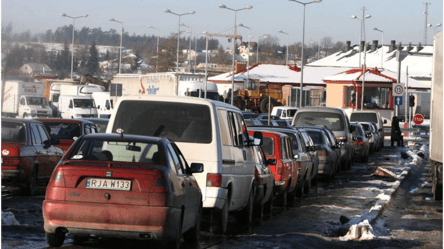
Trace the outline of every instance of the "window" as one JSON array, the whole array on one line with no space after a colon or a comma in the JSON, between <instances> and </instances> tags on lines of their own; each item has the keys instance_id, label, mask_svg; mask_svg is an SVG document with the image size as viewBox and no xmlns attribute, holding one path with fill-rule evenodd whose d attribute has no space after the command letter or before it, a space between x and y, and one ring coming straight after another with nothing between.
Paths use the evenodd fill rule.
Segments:
<instances>
[{"instance_id":1,"label":"window","mask_svg":"<svg viewBox=\"0 0 444 249\"><path fill-rule=\"evenodd\" d=\"M262 147L263 151L266 156L273 156L274 154L274 139L270 137L265 137L264 135L263 139L263 143Z\"/></svg>"},{"instance_id":2,"label":"window","mask_svg":"<svg viewBox=\"0 0 444 249\"><path fill-rule=\"evenodd\" d=\"M327 133L325 131L321 131L323 132L323 137L327 138L325 139L328 146L331 147L332 145L332 143L331 143Z\"/></svg>"},{"instance_id":3,"label":"window","mask_svg":"<svg viewBox=\"0 0 444 249\"><path fill-rule=\"evenodd\" d=\"M286 139L285 137L286 149L287 158L289 159L293 158L292 148L291 145L291 141L289 137L288 137Z\"/></svg>"},{"instance_id":4,"label":"window","mask_svg":"<svg viewBox=\"0 0 444 249\"><path fill-rule=\"evenodd\" d=\"M37 127L39 131L42 141L50 140L50 138L48 136L47 132L41 125L37 125Z\"/></svg>"},{"instance_id":5,"label":"window","mask_svg":"<svg viewBox=\"0 0 444 249\"><path fill-rule=\"evenodd\" d=\"M1 133L1 140L2 142L21 143L26 143L26 132L25 125L21 123L11 122L2 122Z\"/></svg>"},{"instance_id":6,"label":"window","mask_svg":"<svg viewBox=\"0 0 444 249\"><path fill-rule=\"evenodd\" d=\"M86 135L87 134L91 134L92 133L91 130L91 126L89 124L85 124L84 127L84 134Z\"/></svg>"},{"instance_id":7,"label":"window","mask_svg":"<svg viewBox=\"0 0 444 249\"><path fill-rule=\"evenodd\" d=\"M38 128L37 129L36 125L31 125L31 131L33 139L33 143L34 145L38 145L42 144L42 140L40 136Z\"/></svg>"},{"instance_id":8,"label":"window","mask_svg":"<svg viewBox=\"0 0 444 249\"><path fill-rule=\"evenodd\" d=\"M77 108L94 108L95 106L94 100L92 99L74 99L74 107Z\"/></svg>"},{"instance_id":9,"label":"window","mask_svg":"<svg viewBox=\"0 0 444 249\"><path fill-rule=\"evenodd\" d=\"M295 122L295 126L309 126L324 125L326 126L333 131L343 131L344 129L344 122L341 114L337 113L321 112L301 112L297 114Z\"/></svg>"},{"instance_id":10,"label":"window","mask_svg":"<svg viewBox=\"0 0 444 249\"><path fill-rule=\"evenodd\" d=\"M56 103L60 100L59 99L60 94L54 94L52 97L52 102Z\"/></svg>"},{"instance_id":11,"label":"window","mask_svg":"<svg viewBox=\"0 0 444 249\"><path fill-rule=\"evenodd\" d=\"M44 107L48 106L48 104L46 98L42 97L26 97L26 102L27 100L28 105L35 105Z\"/></svg>"},{"instance_id":12,"label":"window","mask_svg":"<svg viewBox=\"0 0 444 249\"><path fill-rule=\"evenodd\" d=\"M182 164L181 163L177 155L177 154L174 149L171 145L172 144L168 144L167 146L169 151L171 154L173 161L175 167L178 175L182 175L185 174L185 171Z\"/></svg>"},{"instance_id":13,"label":"window","mask_svg":"<svg viewBox=\"0 0 444 249\"><path fill-rule=\"evenodd\" d=\"M25 98L21 98L20 101L20 105L26 105Z\"/></svg>"},{"instance_id":14,"label":"window","mask_svg":"<svg viewBox=\"0 0 444 249\"><path fill-rule=\"evenodd\" d=\"M288 159L287 146L285 139L286 138L282 138L280 139L281 141L281 147L282 159Z\"/></svg>"},{"instance_id":15,"label":"window","mask_svg":"<svg viewBox=\"0 0 444 249\"><path fill-rule=\"evenodd\" d=\"M324 143L323 137L320 131L315 131L309 130L308 133L311 138L315 144L320 145Z\"/></svg>"},{"instance_id":16,"label":"window","mask_svg":"<svg viewBox=\"0 0 444 249\"><path fill-rule=\"evenodd\" d=\"M73 137L80 137L81 133L81 131L80 124L76 123L71 123L51 122L44 122L44 124L46 128L49 133L51 138L62 139L73 140Z\"/></svg>"},{"instance_id":17,"label":"window","mask_svg":"<svg viewBox=\"0 0 444 249\"><path fill-rule=\"evenodd\" d=\"M218 110L218 118L220 133L222 144L226 146L232 146L233 144L229 131L229 128L227 124L228 120L227 119L227 112L224 110Z\"/></svg>"}]
</instances>

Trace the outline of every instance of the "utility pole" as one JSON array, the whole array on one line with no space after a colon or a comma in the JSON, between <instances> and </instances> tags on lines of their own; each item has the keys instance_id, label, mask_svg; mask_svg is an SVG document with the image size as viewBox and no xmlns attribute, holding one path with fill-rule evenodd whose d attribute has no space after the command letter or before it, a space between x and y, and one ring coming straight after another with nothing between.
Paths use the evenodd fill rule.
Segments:
<instances>
[{"instance_id":1,"label":"utility pole","mask_svg":"<svg viewBox=\"0 0 444 249\"><path fill-rule=\"evenodd\" d=\"M423 44L426 45L427 45L427 31L428 25L427 27L428 22L427 24L428 20L427 22L428 16L428 5L431 5L431 3L426 2L424 3L425 7L425 11L422 13L425 14L425 22L424 31Z\"/></svg>"}]
</instances>

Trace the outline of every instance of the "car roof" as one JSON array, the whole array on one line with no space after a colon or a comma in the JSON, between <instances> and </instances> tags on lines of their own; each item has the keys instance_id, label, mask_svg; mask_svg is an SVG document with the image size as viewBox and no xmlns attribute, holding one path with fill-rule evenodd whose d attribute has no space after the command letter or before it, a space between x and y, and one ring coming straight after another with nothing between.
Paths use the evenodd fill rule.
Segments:
<instances>
[{"instance_id":1,"label":"car roof","mask_svg":"<svg viewBox=\"0 0 444 249\"><path fill-rule=\"evenodd\" d=\"M92 134L88 134L83 136L82 138L100 139L101 140L110 139L114 140L131 141L131 142L138 141L142 142L159 143L163 140L167 141L168 139L164 138L147 136L123 134L124 135L113 133L94 133Z\"/></svg>"},{"instance_id":2,"label":"car roof","mask_svg":"<svg viewBox=\"0 0 444 249\"><path fill-rule=\"evenodd\" d=\"M109 121L109 119L103 118L81 118L84 120L90 121L96 123L94 122L103 123L108 123Z\"/></svg>"},{"instance_id":3,"label":"car roof","mask_svg":"<svg viewBox=\"0 0 444 249\"><path fill-rule=\"evenodd\" d=\"M37 120L33 119L14 118L6 118L2 117L1 120L1 122L18 122L28 124L35 123L37 123L41 124L41 122Z\"/></svg>"},{"instance_id":4,"label":"car roof","mask_svg":"<svg viewBox=\"0 0 444 249\"><path fill-rule=\"evenodd\" d=\"M38 118L40 119L35 119L41 122L49 122L72 123L87 123L94 124L94 123L88 120L84 119L72 119L54 118Z\"/></svg>"},{"instance_id":5,"label":"car roof","mask_svg":"<svg viewBox=\"0 0 444 249\"><path fill-rule=\"evenodd\" d=\"M340 113L344 113L344 111L342 109L334 107L303 107L298 109L297 113L304 112L327 112Z\"/></svg>"},{"instance_id":6,"label":"car roof","mask_svg":"<svg viewBox=\"0 0 444 249\"><path fill-rule=\"evenodd\" d=\"M263 133L267 133L275 135L282 137L284 137L289 136L281 132L277 131L272 131L265 129L250 129L250 131L261 131ZM258 126L257 128L259 128Z\"/></svg>"}]
</instances>

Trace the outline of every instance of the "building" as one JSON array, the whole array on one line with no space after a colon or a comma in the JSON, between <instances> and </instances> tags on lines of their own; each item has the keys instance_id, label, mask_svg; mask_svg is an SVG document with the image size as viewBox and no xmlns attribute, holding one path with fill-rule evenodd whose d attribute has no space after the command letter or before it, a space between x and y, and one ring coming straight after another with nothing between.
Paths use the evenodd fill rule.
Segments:
<instances>
[{"instance_id":1,"label":"building","mask_svg":"<svg viewBox=\"0 0 444 249\"><path fill-rule=\"evenodd\" d=\"M43 75L46 74L52 74L53 72L51 68L48 65L40 63L25 63L20 69L21 74L28 76L34 77L37 74Z\"/></svg>"}]
</instances>

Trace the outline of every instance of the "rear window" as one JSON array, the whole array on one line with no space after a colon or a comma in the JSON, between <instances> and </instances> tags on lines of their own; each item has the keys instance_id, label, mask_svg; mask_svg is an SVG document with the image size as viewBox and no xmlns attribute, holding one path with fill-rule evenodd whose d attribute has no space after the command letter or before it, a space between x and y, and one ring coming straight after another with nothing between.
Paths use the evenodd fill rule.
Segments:
<instances>
[{"instance_id":1,"label":"rear window","mask_svg":"<svg viewBox=\"0 0 444 249\"><path fill-rule=\"evenodd\" d=\"M361 126L359 125L353 125L355 128L353 132L352 133L353 136L358 136L365 137L365 133Z\"/></svg>"},{"instance_id":2,"label":"rear window","mask_svg":"<svg viewBox=\"0 0 444 249\"><path fill-rule=\"evenodd\" d=\"M3 142L20 143L26 143L26 137L25 126L23 123L13 122L2 122L1 133L1 140L3 144Z\"/></svg>"},{"instance_id":3,"label":"rear window","mask_svg":"<svg viewBox=\"0 0 444 249\"><path fill-rule=\"evenodd\" d=\"M294 126L309 126L324 125L326 126L333 131L343 131L344 129L344 120L341 114L336 113L320 112L298 112L296 116L295 122Z\"/></svg>"},{"instance_id":4,"label":"rear window","mask_svg":"<svg viewBox=\"0 0 444 249\"><path fill-rule=\"evenodd\" d=\"M112 130L115 133L118 128L122 129L127 134L132 134L167 138L173 141L179 142L200 143L211 143L212 139L212 121L209 106L205 105L182 103L154 101L131 101L122 101L117 112Z\"/></svg>"},{"instance_id":5,"label":"rear window","mask_svg":"<svg viewBox=\"0 0 444 249\"><path fill-rule=\"evenodd\" d=\"M350 117L350 121L353 122L373 122L377 123L378 122L376 113L352 113Z\"/></svg>"},{"instance_id":6,"label":"rear window","mask_svg":"<svg viewBox=\"0 0 444 249\"><path fill-rule=\"evenodd\" d=\"M307 132L310 136L315 144L319 145L320 144L324 144L324 138L321 132L319 131L314 131L308 130Z\"/></svg>"},{"instance_id":7,"label":"rear window","mask_svg":"<svg viewBox=\"0 0 444 249\"><path fill-rule=\"evenodd\" d=\"M46 128L49 133L51 138L73 140L74 137L80 137L81 135L81 131L80 124L76 123L72 123L52 122L43 122Z\"/></svg>"},{"instance_id":8,"label":"rear window","mask_svg":"<svg viewBox=\"0 0 444 249\"><path fill-rule=\"evenodd\" d=\"M363 124L365 123L361 124L365 131L371 131L371 128L369 124Z\"/></svg>"},{"instance_id":9,"label":"rear window","mask_svg":"<svg viewBox=\"0 0 444 249\"><path fill-rule=\"evenodd\" d=\"M84 139L79 142L68 157L71 160L83 160L102 161L125 162L154 164L161 165L161 155L157 143L150 143L134 141L108 140L88 139Z\"/></svg>"},{"instance_id":10,"label":"rear window","mask_svg":"<svg viewBox=\"0 0 444 249\"><path fill-rule=\"evenodd\" d=\"M263 151L266 156L273 156L274 154L274 139L269 137L263 137L263 143L262 147Z\"/></svg>"},{"instance_id":11,"label":"rear window","mask_svg":"<svg viewBox=\"0 0 444 249\"><path fill-rule=\"evenodd\" d=\"M96 122L97 130L98 133L105 133L107 128L108 123L102 122Z\"/></svg>"}]
</instances>

